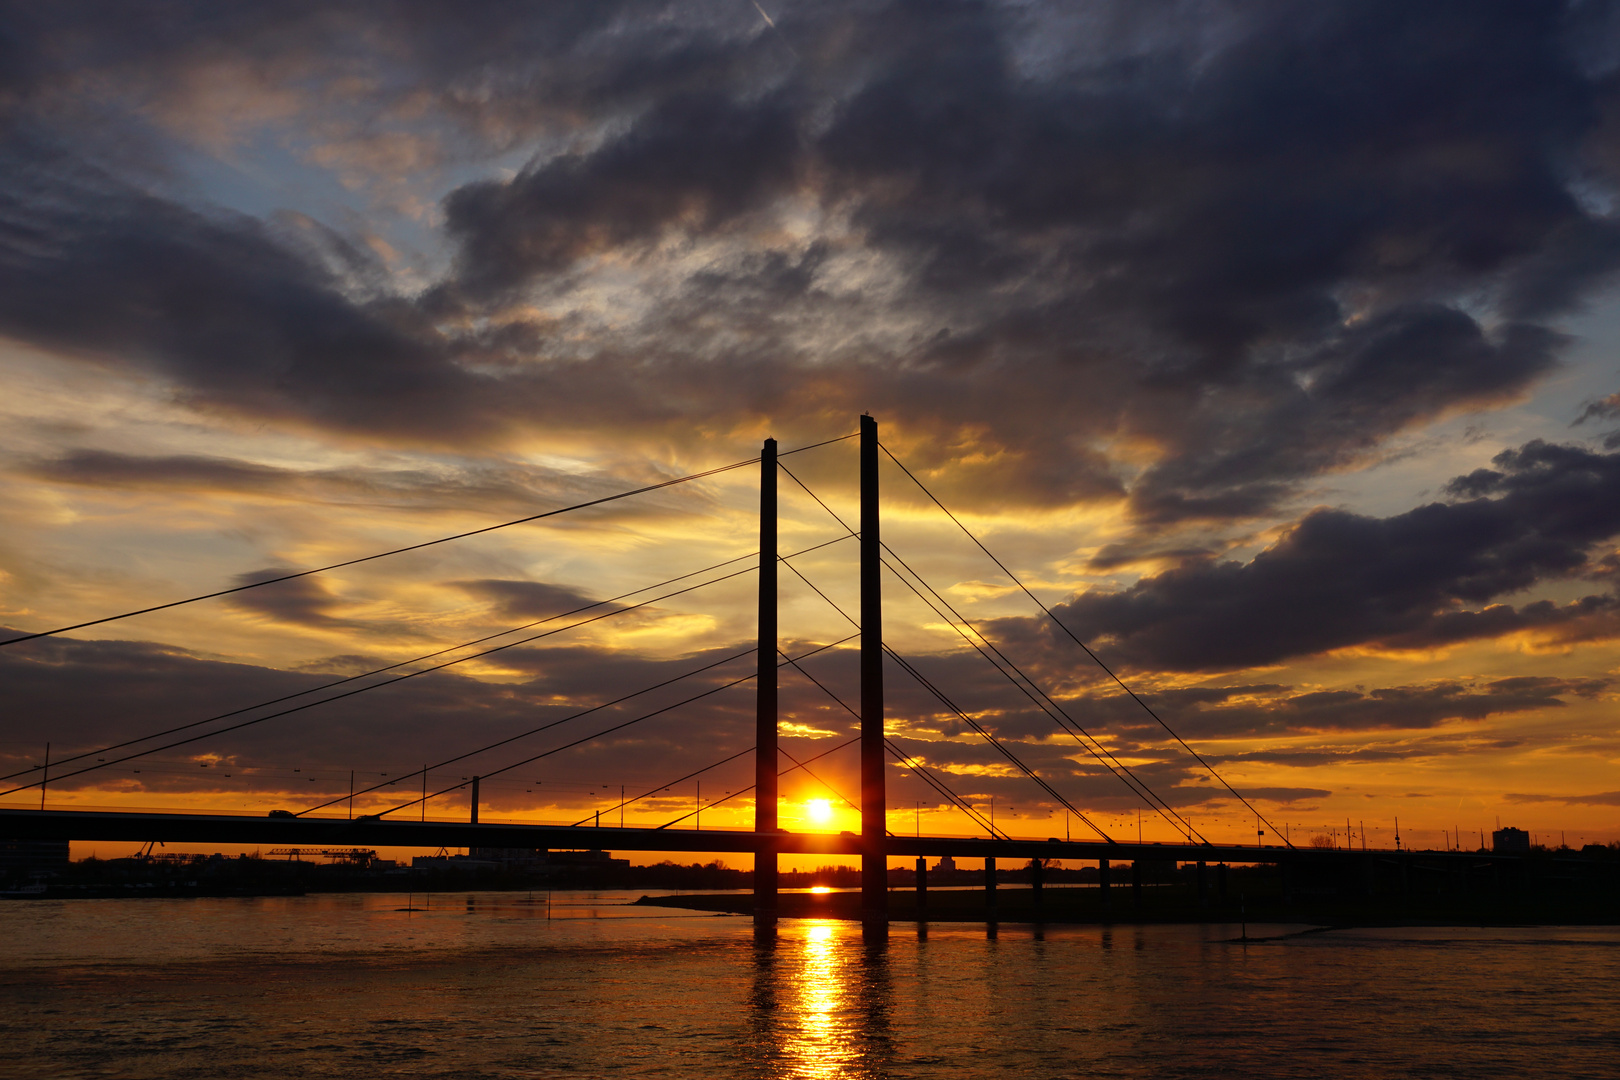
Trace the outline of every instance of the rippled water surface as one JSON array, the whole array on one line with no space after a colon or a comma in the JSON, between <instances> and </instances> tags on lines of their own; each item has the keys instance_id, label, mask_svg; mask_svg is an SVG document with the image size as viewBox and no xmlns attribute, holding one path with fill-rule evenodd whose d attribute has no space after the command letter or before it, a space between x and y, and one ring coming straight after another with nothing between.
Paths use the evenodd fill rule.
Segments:
<instances>
[{"instance_id":1,"label":"rippled water surface","mask_svg":"<svg viewBox=\"0 0 1620 1080\"><path fill-rule=\"evenodd\" d=\"M398 895L325 895L297 898L11 902L0 906L0 1074L33 1077L1210 1077L1620 1077L1620 928L1382 930L1297 934L1303 927L1248 927L1271 940L1237 942L1238 927L1000 927L897 924L877 939L844 922L785 922L765 940L743 919L625 906L623 895L556 894L549 914L544 894L435 894L427 911L408 911Z\"/></svg>"}]
</instances>

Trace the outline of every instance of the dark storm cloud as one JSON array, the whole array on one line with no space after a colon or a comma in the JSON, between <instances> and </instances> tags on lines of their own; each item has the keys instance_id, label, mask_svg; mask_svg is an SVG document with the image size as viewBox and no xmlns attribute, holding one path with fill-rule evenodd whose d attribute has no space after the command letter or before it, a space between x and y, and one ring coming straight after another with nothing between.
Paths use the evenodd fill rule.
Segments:
<instances>
[{"instance_id":1,"label":"dark storm cloud","mask_svg":"<svg viewBox=\"0 0 1620 1080\"><path fill-rule=\"evenodd\" d=\"M48 5L10 11L0 216L0 332L63 351L153 366L200 404L409 441L494 442L532 424L675 430L690 415L775 416L803 424L874 407L938 457L948 493L985 505L1128 498L1144 527L1265 515L1317 473L1368 459L1392 433L1450 411L1487 407L1521 393L1554 365L1562 342L1546 323L1590 293L1620 262L1615 226L1597 207L1612 184L1614 30L1605 5L1356 3L1060 6L876 1L793 4L770 33L749 4L610 4L461 8L438 4ZM153 124L184 130L207 116L209 78L226 70L250 93L291 93L337 157L386 171L376 140L408 132L432 163L474 163L515 147L541 147L514 178L469 180L442 204L456 269L420 295L395 295L363 248L326 230L317 243L215 210L150 179L168 156ZM593 288L597 260L652 274L635 313L603 324L569 312ZM1158 460L1127 484L1095 444L1114 435L1157 447ZM783 214L837 223L803 241L784 239ZM528 289L563 315L523 314ZM877 289L848 277L862 258L876 268Z\"/></svg>"},{"instance_id":2,"label":"dark storm cloud","mask_svg":"<svg viewBox=\"0 0 1620 1080\"><path fill-rule=\"evenodd\" d=\"M1061 813L1063 805L1046 794L994 748L971 734L950 742L920 740L901 735L896 738L902 748L942 775L957 793L979 799L995 796L999 806L1053 809ZM1100 810L1129 811L1142 805L1142 796L1118 775L1070 742L1034 743L1012 739L1005 742L1018 758L1072 803ZM1183 809L1224 802L1233 798L1227 790L1216 785L1202 767L1184 753L1163 754L1140 748L1130 755L1137 759L1130 774L1171 806ZM1324 789L1297 787L1238 787L1246 797L1280 803L1327 797L1333 792Z\"/></svg>"},{"instance_id":3,"label":"dark storm cloud","mask_svg":"<svg viewBox=\"0 0 1620 1080\"><path fill-rule=\"evenodd\" d=\"M238 784L255 782L272 791L294 783L274 770L298 764L325 777L310 792L340 793L343 768L397 774L513 735L741 651L730 648L666 661L588 647L514 650L510 667L527 673L522 682L495 684L444 671L187 745L101 773L56 781L66 791L97 782L146 791L216 791L221 775L191 769L201 760L228 762ZM52 639L0 655L0 670L17 716L48 717L56 757L314 688L334 676L356 674L377 662L370 657L334 657L297 672L277 671L134 642ZM651 784L667 781L748 748L753 738L753 700L747 683L571 749L511 775ZM746 656L714 670L435 772L435 786L465 772L492 770L748 674L753 660ZM985 790L1036 806L1027 778L974 776L964 771L1004 762L984 743L922 745L958 791ZM1054 748L1024 744L1021 753L1072 795L1106 805L1130 805L1131 794L1094 765L1072 763ZM856 755L843 751L812 766L835 791L858 792ZM784 738L785 761L809 759L850 734L846 717L832 739ZM751 762L704 775L705 791L745 786ZM19 727L3 757L19 768L32 764L32 732ZM813 697L785 686L784 706L797 718ZM1167 788L1175 785L1185 771L1172 765L1144 771ZM783 790L825 796L819 781L796 775ZM1206 801L1210 793L1191 788L1170 798L1187 805ZM300 703L299 697L268 709L252 709L230 723ZM533 802L508 793L517 804Z\"/></svg>"},{"instance_id":4,"label":"dark storm cloud","mask_svg":"<svg viewBox=\"0 0 1620 1080\"><path fill-rule=\"evenodd\" d=\"M753 101L741 106L723 95L679 96L659 103L622 135L591 154L550 159L509 182L481 182L461 188L446 201L447 228L461 244L461 285L478 292L498 291L542 274L562 272L586 256L639 247L679 221L684 228L703 233L761 206L765 199L781 193L793 182L796 164L802 160L794 113L782 103Z\"/></svg>"},{"instance_id":5,"label":"dark storm cloud","mask_svg":"<svg viewBox=\"0 0 1620 1080\"><path fill-rule=\"evenodd\" d=\"M1419 684L1310 690L1274 683L1137 689L1140 698L1180 733L1195 740L1324 731L1425 730L1456 721L1479 721L1491 716L1564 708L1570 699L1592 699L1611 684L1607 678L1516 677L1474 681L1446 679ZM1169 736L1138 702L1088 675L1092 667L1066 639L1056 645L1032 636L1003 635L1003 648L1056 699L1068 721L1107 739L1118 752L1152 754ZM959 705L1000 737L1043 745L1047 752L1090 759L1081 742L1014 688L988 664L959 651L910 659ZM889 714L900 733L937 732L951 739L972 739L971 727L898 671L888 681Z\"/></svg>"},{"instance_id":6,"label":"dark storm cloud","mask_svg":"<svg viewBox=\"0 0 1620 1080\"><path fill-rule=\"evenodd\" d=\"M1591 419L1607 421L1620 417L1620 392L1588 404L1574 424L1579 425ZM1603 437L1602 444L1605 449L1612 450L1620 449L1620 431L1613 431Z\"/></svg>"},{"instance_id":7,"label":"dark storm cloud","mask_svg":"<svg viewBox=\"0 0 1620 1080\"><path fill-rule=\"evenodd\" d=\"M579 646L512 651L509 668L527 673L520 682L490 683L445 670L191 743L107 772L56 781L66 790L96 783L170 792L210 790L220 777L178 767L201 760L228 761L236 772L296 765L325 770L348 768L394 773L475 749L727 657L742 649L723 649L664 661ZM372 657L333 657L299 671L279 671L142 643L49 639L0 653L0 670L15 717L37 719L49 729L16 725L2 757L19 767L32 765L34 735L52 740L55 758L305 691L378 664ZM753 697L745 683L525 767L521 776L612 778L614 782L660 783L744 750L753 742ZM616 725L750 673L753 659L747 657L457 764L448 770L488 774L508 763ZM963 743L907 742L941 768L957 791L985 791L1033 806L1038 802L1027 778L972 775L975 771L1006 764L992 748L977 740ZM1071 795L1102 806L1129 805L1133 795L1092 762L1068 760L1075 748L1019 743L1019 754ZM813 767L838 791L857 791L855 755L843 752ZM802 762L852 733L848 717L835 720L833 738L785 738L786 751ZM1152 783L1171 789L1187 776L1186 762L1151 764L1140 770ZM324 602L318 596L306 604L275 605L276 614L296 621L322 618ZM194 730L207 731L325 696L318 691ZM817 699L802 687L784 686L784 708L801 719ZM729 773L712 775L717 787L746 784L747 760ZM1207 801L1211 793L1192 787L1168 796L1183 806ZM820 792L819 784L800 776L793 787Z\"/></svg>"},{"instance_id":8,"label":"dark storm cloud","mask_svg":"<svg viewBox=\"0 0 1620 1080\"><path fill-rule=\"evenodd\" d=\"M101 487L125 492L160 490L205 495L231 493L354 506L470 511L516 517L614 494L645 483L646 465L633 466L625 474L561 472L525 462L448 455L421 468L346 467L339 469L297 469L238 459L196 455L136 455L103 450L75 450L52 457L22 461L18 470L30 478L56 483ZM700 489L689 486L637 496L633 503L618 503L614 514L655 517L709 505L708 496ZM559 519L554 525L567 528L567 519Z\"/></svg>"},{"instance_id":9,"label":"dark storm cloud","mask_svg":"<svg viewBox=\"0 0 1620 1080\"><path fill-rule=\"evenodd\" d=\"M1608 686L1610 680L1518 677L1477 683L1443 680L1426 684L1301 692L1286 686L1233 688L1231 693L1205 688L1169 689L1140 695L1181 734L1195 740L1308 732L1406 730L1426 730L1453 721L1479 721L1488 717L1566 707L1568 698L1591 698ZM1162 729L1127 697L1097 695L1065 700L1066 710L1093 730L1109 732L1128 748L1135 739L1152 746L1165 737ZM1256 759L1286 764L1291 752L1265 752ZM1299 764L1314 764L1308 753Z\"/></svg>"},{"instance_id":10,"label":"dark storm cloud","mask_svg":"<svg viewBox=\"0 0 1620 1080\"><path fill-rule=\"evenodd\" d=\"M34 477L60 483L110 487L173 488L204 491L267 492L285 491L295 487L298 474L291 470L266 466L255 463L199 455L139 456L106 451L80 450L28 464L27 471Z\"/></svg>"},{"instance_id":11,"label":"dark storm cloud","mask_svg":"<svg viewBox=\"0 0 1620 1080\"><path fill-rule=\"evenodd\" d=\"M1149 520L1238 517L1258 514L1287 489L1277 485L1307 462L1287 462L1289 453L1306 453L1309 469L1325 469L1377 444L1380 439L1416 420L1465 402L1481 403L1510 396L1553 365L1557 335L1535 326L1508 326L1493 341L1470 316L1439 305L1413 305L1384 313L1324 340L1310 368L1277 375L1306 383L1291 392L1280 388L1283 397L1263 420L1237 412L1234 425L1211 428L1212 441L1172 464L1160 465L1130 495L1137 514Z\"/></svg>"},{"instance_id":12,"label":"dark storm cloud","mask_svg":"<svg viewBox=\"0 0 1620 1080\"><path fill-rule=\"evenodd\" d=\"M946 430L974 419L905 379L914 370L953 392L1006 381L1053 390L1048 406L1021 395L1022 432L997 424L1022 473L1038 459L1015 452L1074 423L1135 431L1167 444L1170 456L1138 482L1133 504L1147 520L1256 515L1290 492L1293 480L1368 453L1386 435L1451 408L1490 404L1517 393L1554 364L1557 335L1524 320L1567 305L1574 293L1547 285L1549 298L1532 304L1524 278L1589 283L1613 266L1620 251L1610 226L1585 214L1568 190L1565 161L1595 124L1596 91L1564 51L1559 11L1496 4L1463 14L1406 5L1338 5L1295 18L1267 8L1241 43L1197 63L1173 36L1147 58L1033 77L1018 56L1018 40L1042 14L974 3L795 9L782 31L806 49L854 23L868 32L859 60L832 54L811 74L843 89L676 97L586 154L549 159L511 182L473 184L448 201L471 287L543 275L621 240L636 249L661 232L698 235L813 181L825 202L850 208L868 244L897 258L909 309L938 315L940 332L861 376L867 393L921 426ZM1451 300L1482 287L1498 296L1504 321L1489 333ZM1109 485L1055 486L1027 477L1029 496L1097 498ZM1142 358L1134 374L1102 366L1125 355ZM778 299L789 306L807 302L798 282Z\"/></svg>"},{"instance_id":13,"label":"dark storm cloud","mask_svg":"<svg viewBox=\"0 0 1620 1080\"><path fill-rule=\"evenodd\" d=\"M1382 763L1402 760L1424 753L1416 750L1398 750L1364 747L1351 750L1258 751L1232 755L1217 756L1205 755L1217 767L1233 763L1254 762L1304 768L1312 768L1361 763Z\"/></svg>"},{"instance_id":14,"label":"dark storm cloud","mask_svg":"<svg viewBox=\"0 0 1620 1080\"><path fill-rule=\"evenodd\" d=\"M1044 792L995 749L975 736L949 743L901 736L895 739L902 749L944 780L951 789L972 801L995 797L998 807L1009 810L1040 808L1062 812L1062 804ZM1141 805L1141 796L1117 776L1070 746L1012 741L1007 743L1020 760L1075 805L1103 810L1129 810ZM1216 791L1199 786L1200 772L1188 758L1177 761L1151 761L1133 768L1136 777L1165 799L1169 805L1183 808L1204 804L1228 797L1224 790Z\"/></svg>"},{"instance_id":15,"label":"dark storm cloud","mask_svg":"<svg viewBox=\"0 0 1620 1080\"><path fill-rule=\"evenodd\" d=\"M1616 393L1595 401L1588 403L1574 422L1577 426L1594 419L1604 421L1620 418L1620 393Z\"/></svg>"},{"instance_id":16,"label":"dark storm cloud","mask_svg":"<svg viewBox=\"0 0 1620 1080\"><path fill-rule=\"evenodd\" d=\"M1573 680L1522 677L1491 682L1477 689L1452 683L1377 689L1369 692L1327 691L1292 696L1281 703L1289 727L1298 730L1424 729L1451 720L1481 720L1491 715L1564 707L1560 694L1590 697L1606 686L1605 680Z\"/></svg>"},{"instance_id":17,"label":"dark storm cloud","mask_svg":"<svg viewBox=\"0 0 1620 1080\"><path fill-rule=\"evenodd\" d=\"M1009 60L1001 12L985 6L896 5L883 16L893 24L926 7L926 21L893 36L905 46L855 94L822 143L875 241L912 257L918 293L955 302L969 319L986 288L1021 282L1009 307L985 315L984 332L926 350L942 377L971 366L1054 384L1057 368L1086 369L1109 392L1098 358L1148 354L1114 423L1166 442L1172 454L1136 484L1132 499L1147 518L1253 515L1286 492L1291 479L1353 458L1407 423L1459 405L1501 400L1550 367L1555 339L1542 328L1513 321L1537 314L1528 303L1504 300L1505 325L1489 334L1448 300L1463 282L1502 286L1531 259L1551 259L1569 230L1607 253L1579 279L1615 265L1613 228L1581 213L1555 162L1593 122L1593 91L1561 54L1558 10L1499 4L1464 11L1431 5L1362 4L1248 8L1251 33L1215 56L1195 57L1171 38L1162 50L1047 81L1025 79ZM1032 280L1058 295L1042 303ZM1034 352L1043 375L1023 369Z\"/></svg>"},{"instance_id":18,"label":"dark storm cloud","mask_svg":"<svg viewBox=\"0 0 1620 1080\"><path fill-rule=\"evenodd\" d=\"M237 593L227 598L225 602L230 606L275 622L321 629L361 629L362 625L335 616L331 613L341 606L341 600L318 577L303 577ZM297 571L282 567L273 567L237 575L233 582L234 586L251 585L280 578Z\"/></svg>"},{"instance_id":19,"label":"dark storm cloud","mask_svg":"<svg viewBox=\"0 0 1620 1080\"><path fill-rule=\"evenodd\" d=\"M1497 456L1496 467L1455 479L1447 489L1456 501L1434 503L1385 519L1336 510L1315 510L1248 563L1197 557L1117 592L1087 592L1055 610L1080 637L1098 642L1106 654L1137 664L1191 670L1254 666L1356 645L1402 648L1432 648L1466 640L1532 630L1562 641L1610 637L1620 631L1620 601L1605 593L1560 605L1541 600L1516 607L1490 602L1545 582L1602 570L1591 549L1620 533L1620 456L1536 441ZM1023 636L1032 631L1010 621L1000 625L1004 634Z\"/></svg>"},{"instance_id":20,"label":"dark storm cloud","mask_svg":"<svg viewBox=\"0 0 1620 1080\"><path fill-rule=\"evenodd\" d=\"M219 753L240 762L399 767L459 755L730 655L724 651L659 662L574 648L547 656L542 674L518 684L490 683L444 670L164 752L160 760ZM0 653L12 716L38 719L38 733L23 724L11 730L7 758L27 764L34 733L51 740L61 756L318 687L330 677L227 662L141 643L50 639ZM715 694L551 759L569 770L611 768L612 775L670 779L751 745L754 705L745 685ZM486 771L607 728L750 672L747 658L470 760ZM203 731L301 703L297 699L196 730ZM61 783L68 788L95 781L95 774ZM352 668L353 658L339 658L338 668ZM135 761L116 777L128 781ZM176 781L178 791L196 786L191 781Z\"/></svg>"},{"instance_id":21,"label":"dark storm cloud","mask_svg":"<svg viewBox=\"0 0 1620 1080\"><path fill-rule=\"evenodd\" d=\"M514 650L509 668L526 673L520 682L489 683L447 670L165 752L158 761L220 759L242 769L293 765L399 772L474 749L731 655L731 648L663 661L581 646ZM340 656L299 671L278 671L140 643L50 639L0 653L0 667L16 717L51 717L48 736L17 727L6 757L20 768L31 763L31 735L51 738L59 756L316 687L336 674L356 674L375 660ZM1452 683L1335 694L1296 694L1277 687L1240 687L1155 696L1155 706L1177 708L1178 725L1190 737L1308 730L1425 728L1444 720L1560 706L1559 695L1588 695L1600 688L1595 680L1509 679L1472 687ZM747 683L564 752L522 775L585 776L622 782L660 783L747 748L752 741L753 701ZM959 794L996 798L1002 805L1055 808L991 746L967 731L952 741L915 737L902 726L895 737L905 750L926 760ZM1138 797L1076 743L1049 730L1030 737L995 715L984 719L1025 762L1072 800L1101 809L1128 810ZM752 660L746 657L455 766L450 771L484 772L636 717L750 672ZM1171 804L1184 809L1230 799L1185 753L1147 741L1128 751L1137 776ZM1250 761L1308 768L1416 756L1434 758L1468 749L1437 743L1385 752L1256 752L1217 760L1221 766ZM191 773L131 772L135 761L107 781L154 790L203 790L208 785ZM832 738L788 738L783 746L802 761L854 732L849 717L832 713ZM1324 788L1271 786L1241 789L1249 797L1282 804L1325 797ZM855 757L844 753L815 767L838 790L855 791ZM785 682L784 706L790 718L813 720L818 695ZM1097 721L1095 702L1070 701L1075 715ZM714 783L744 784L742 767ZM897 763L890 786L909 783ZM323 607L318 597L310 606L318 619ZM65 789L94 781L62 780Z\"/></svg>"},{"instance_id":22,"label":"dark storm cloud","mask_svg":"<svg viewBox=\"0 0 1620 1080\"><path fill-rule=\"evenodd\" d=\"M335 82L374 115L409 94L420 112L424 95L437 108L479 128L472 137L495 140L558 112L610 101L633 101L651 89L702 76L727 50L728 3L683 3L684 20L669 18L673 6L660 0L605 0L587 5L455 7L436 0L361 0L343 5L296 0L250 5L218 5L177 0L82 0L54 5L8 4L0 28L0 45L7 60L4 87L36 108L64 108L88 72L108 72L142 103L161 100L165 90L189 90L195 74L223 64L251 84L284 89L296 77L302 90L330 90Z\"/></svg>"},{"instance_id":23,"label":"dark storm cloud","mask_svg":"<svg viewBox=\"0 0 1620 1080\"><path fill-rule=\"evenodd\" d=\"M492 602L501 615L514 618L541 618L596 605L598 601L568 587L549 583L520 580L485 579L458 583L462 588L474 595ZM615 610L623 605L603 604L592 613Z\"/></svg>"},{"instance_id":24,"label":"dark storm cloud","mask_svg":"<svg viewBox=\"0 0 1620 1080\"><path fill-rule=\"evenodd\" d=\"M0 149L5 161L0 188L0 333L100 359L151 364L200 400L256 414L308 420L319 424L436 437L472 434L470 416L442 410L444 401L478 397L483 380L445 362L409 326L408 312L351 303L328 273L276 241L264 224L242 216L200 213L151 194L28 135L15 135Z\"/></svg>"},{"instance_id":25,"label":"dark storm cloud","mask_svg":"<svg viewBox=\"0 0 1620 1080\"><path fill-rule=\"evenodd\" d=\"M1609 685L1609 680L1519 677L1468 683L1448 679L1427 684L1305 692L1281 684L1250 684L1143 691L1142 698L1196 745L1203 740L1325 732L1431 732L1449 723L1564 708L1570 699L1592 699ZM911 659L1026 763L1068 795L1097 808L1128 809L1136 796L1081 743L1023 700L987 666L960 654ZM970 726L897 673L886 686L891 734L902 747L946 773L957 791L1043 805L1028 790L1029 781ZM1059 695L1067 716L1106 740L1115 752L1136 762L1132 772L1175 806L1195 806L1229 798L1223 790L1200 787L1207 779L1201 768L1135 702L1118 694ZM1436 732L1389 747L1316 750L1266 750L1210 758L1221 769L1250 762L1309 769L1413 759L1441 759L1486 748L1506 749L1520 745L1520 739L1480 743L1464 730L1459 733ZM1332 793L1318 788L1243 788L1245 796L1281 802L1323 798Z\"/></svg>"},{"instance_id":26,"label":"dark storm cloud","mask_svg":"<svg viewBox=\"0 0 1620 1080\"><path fill-rule=\"evenodd\" d=\"M1573 700L1592 700L1612 684L1612 679L1529 676L1475 680L1443 679L1418 684L1309 690L1278 683L1246 683L1212 686L1137 688L1140 702L1116 691L1066 639L1055 646L1034 636L1003 635L1003 648L1055 700L1057 707L1045 712L987 663L962 650L907 658L957 705L1000 738L1016 741L1035 760L1075 759L1081 767L1102 769L1069 725L1102 737L1118 754L1155 756L1172 743L1166 730L1143 707L1144 702L1182 736L1198 740L1320 732L1422 731L1455 722L1564 708ZM886 680L886 714L900 738L950 739L953 755L980 742L972 726L892 664ZM996 764L1000 759L987 747L957 760ZM830 683L851 702L859 696L853 682L840 687L836 674Z\"/></svg>"}]
</instances>

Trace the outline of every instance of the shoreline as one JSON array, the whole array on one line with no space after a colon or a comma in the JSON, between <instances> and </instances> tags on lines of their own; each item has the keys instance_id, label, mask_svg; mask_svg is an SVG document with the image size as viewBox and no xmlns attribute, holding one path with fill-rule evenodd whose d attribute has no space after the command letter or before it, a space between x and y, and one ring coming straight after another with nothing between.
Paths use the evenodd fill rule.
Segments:
<instances>
[{"instance_id":1,"label":"shoreline","mask_svg":"<svg viewBox=\"0 0 1620 1080\"><path fill-rule=\"evenodd\" d=\"M991 900L980 890L928 893L925 905L919 906L913 893L890 893L887 921L909 923L1124 925L1196 924L1306 924L1323 929L1448 926L1620 926L1620 904L1559 904L1542 902L1424 903L1345 902L1325 904L1285 904L1271 897L1260 901L1239 899L1199 906L1179 897L1157 897L1136 905L1123 896L1117 903L1104 900L1093 890L1028 890L1003 889ZM863 921L859 892L835 893L783 893L778 895L777 918ZM679 896L642 896L631 905L664 907L746 917L754 915L752 894L693 893Z\"/></svg>"}]
</instances>

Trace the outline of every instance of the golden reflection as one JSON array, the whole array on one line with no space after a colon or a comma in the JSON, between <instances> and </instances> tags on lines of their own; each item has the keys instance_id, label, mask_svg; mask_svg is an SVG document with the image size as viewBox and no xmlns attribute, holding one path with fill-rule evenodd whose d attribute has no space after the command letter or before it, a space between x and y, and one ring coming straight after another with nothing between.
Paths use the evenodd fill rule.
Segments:
<instances>
[{"instance_id":1,"label":"golden reflection","mask_svg":"<svg viewBox=\"0 0 1620 1080\"><path fill-rule=\"evenodd\" d=\"M773 1016L756 1018L755 1031L768 1036L771 1045L756 1047L771 1065L769 1075L817 1080L836 1077L876 1077L885 1074L889 1004L886 945L863 941L851 924L834 920L806 920L794 932L772 937L760 957L759 975L766 984L755 994L756 1009L769 1009Z\"/></svg>"},{"instance_id":2,"label":"golden reflection","mask_svg":"<svg viewBox=\"0 0 1620 1080\"><path fill-rule=\"evenodd\" d=\"M797 1065L796 1075L811 1077L833 1077L840 1074L848 1057L847 1039L840 1029L839 1017L844 1001L843 975L834 942L834 926L818 922L808 927L804 942L803 960L794 977L799 1038L789 1041L790 1061Z\"/></svg>"}]
</instances>

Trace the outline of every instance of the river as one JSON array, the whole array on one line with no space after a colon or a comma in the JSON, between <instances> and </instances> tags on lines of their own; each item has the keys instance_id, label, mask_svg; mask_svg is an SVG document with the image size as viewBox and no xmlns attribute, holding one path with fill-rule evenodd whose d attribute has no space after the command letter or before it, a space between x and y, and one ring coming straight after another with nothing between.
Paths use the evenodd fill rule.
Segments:
<instances>
[{"instance_id":1,"label":"river","mask_svg":"<svg viewBox=\"0 0 1620 1080\"><path fill-rule=\"evenodd\" d=\"M1231 926L1057 927L893 924L886 938L868 939L854 923L787 920L763 940L745 919L626 905L620 893L453 893L408 899L394 894L330 894L291 898L16 901L0 905L0 1074L29 1078L442 1077L1252 1077L1620 1077L1620 928L1441 928L1312 932L1290 926Z\"/></svg>"}]
</instances>

